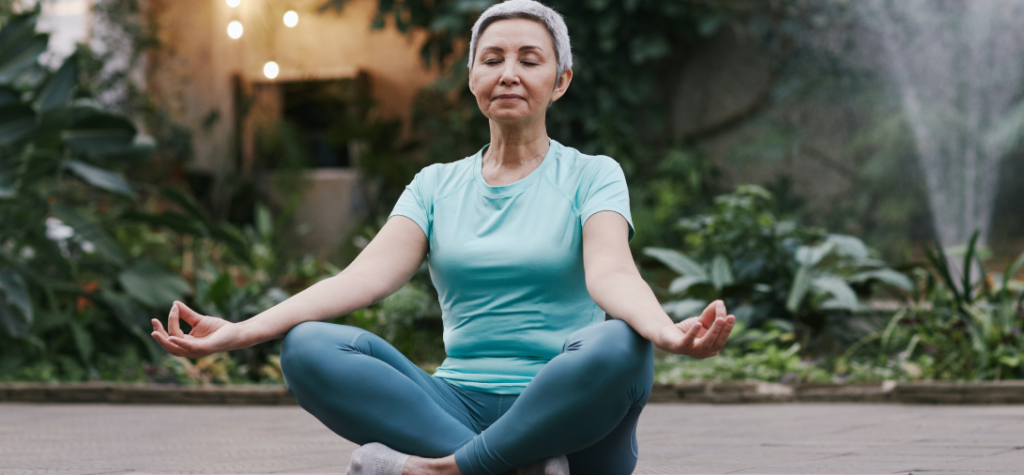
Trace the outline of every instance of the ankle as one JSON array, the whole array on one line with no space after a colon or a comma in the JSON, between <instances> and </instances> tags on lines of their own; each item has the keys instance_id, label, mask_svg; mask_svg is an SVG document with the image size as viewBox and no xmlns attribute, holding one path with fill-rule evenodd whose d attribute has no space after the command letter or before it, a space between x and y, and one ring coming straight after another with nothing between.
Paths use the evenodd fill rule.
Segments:
<instances>
[{"instance_id":1,"label":"ankle","mask_svg":"<svg viewBox=\"0 0 1024 475\"><path fill-rule=\"evenodd\" d=\"M426 458L411 456L407 459L403 467L402 475L463 475L455 461L454 455L441 458Z\"/></svg>"}]
</instances>

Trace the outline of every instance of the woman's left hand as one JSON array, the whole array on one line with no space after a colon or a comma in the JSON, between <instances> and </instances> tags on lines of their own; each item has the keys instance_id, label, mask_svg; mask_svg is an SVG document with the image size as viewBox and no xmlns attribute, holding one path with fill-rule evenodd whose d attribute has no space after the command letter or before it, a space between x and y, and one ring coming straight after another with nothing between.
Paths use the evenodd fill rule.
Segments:
<instances>
[{"instance_id":1,"label":"woman's left hand","mask_svg":"<svg viewBox=\"0 0 1024 475\"><path fill-rule=\"evenodd\" d=\"M717 355L726 342L735 322L735 316L727 315L724 303L720 300L716 300L707 307L700 316L688 318L680 322L661 328L653 342L658 348L671 353L685 355L701 359Z\"/></svg>"}]
</instances>

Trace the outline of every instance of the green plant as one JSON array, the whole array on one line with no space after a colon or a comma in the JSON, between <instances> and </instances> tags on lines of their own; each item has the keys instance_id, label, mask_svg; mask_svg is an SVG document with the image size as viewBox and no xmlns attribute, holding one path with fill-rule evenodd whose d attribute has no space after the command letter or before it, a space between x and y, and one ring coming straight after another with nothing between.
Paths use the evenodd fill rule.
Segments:
<instances>
[{"instance_id":1,"label":"green plant","mask_svg":"<svg viewBox=\"0 0 1024 475\"><path fill-rule=\"evenodd\" d=\"M72 54L55 72L44 69L36 60L49 43L46 35L35 32L37 11L11 17L0 32L0 240L0 372L10 372L30 361L77 359L77 365L95 376L98 355L126 345L143 347L153 359L159 354L148 336L148 310L185 294L189 287L164 266L143 257L129 254L114 236L119 212L136 206L138 189L119 172L132 164L147 160L154 147L151 141L140 135L128 118L104 111L78 89L79 57Z\"/></svg>"},{"instance_id":2,"label":"green plant","mask_svg":"<svg viewBox=\"0 0 1024 475\"><path fill-rule=\"evenodd\" d=\"M739 321L753 326L772 318L787 320L805 329L805 345L811 331L818 332L826 325L828 314L857 312L866 309L860 298L869 294L871 284L879 283L890 289L911 291L911 282L905 276L887 267L884 262L871 258L867 247L858 239L851 236L828 234L819 229L800 226L796 222L778 218L771 209L772 195L760 186L743 185L734 193L716 198L713 212L682 220L681 224L688 253L666 248L648 247L643 251L677 273L667 288L667 293L679 299L664 303L665 310L679 320L697 314L710 300L723 299Z\"/></svg>"},{"instance_id":3,"label":"green plant","mask_svg":"<svg viewBox=\"0 0 1024 475\"><path fill-rule=\"evenodd\" d=\"M1013 262L1008 264L1000 277L984 275L973 278L973 268L983 269L976 232L965 250L960 274L950 268L951 257L940 247L925 249L930 268L917 272L917 292L908 306L896 312L882 330L868 335L858 344L847 351L840 361L851 360L860 349L877 346L877 364L897 367L902 377L912 379L971 380L1019 379L1024 376L1024 283L1013 278L1024 265L1024 253Z\"/></svg>"}]
</instances>

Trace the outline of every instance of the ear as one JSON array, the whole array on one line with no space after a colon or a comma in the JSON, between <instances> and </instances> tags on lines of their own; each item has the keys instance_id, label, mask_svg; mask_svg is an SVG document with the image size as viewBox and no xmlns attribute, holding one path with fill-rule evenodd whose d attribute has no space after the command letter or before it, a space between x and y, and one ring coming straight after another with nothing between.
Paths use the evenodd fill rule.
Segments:
<instances>
[{"instance_id":1,"label":"ear","mask_svg":"<svg viewBox=\"0 0 1024 475\"><path fill-rule=\"evenodd\" d=\"M562 97L568 88L573 75L572 69L568 69L562 73L557 82L553 91L551 99L552 102L557 101L561 97Z\"/></svg>"},{"instance_id":2,"label":"ear","mask_svg":"<svg viewBox=\"0 0 1024 475\"><path fill-rule=\"evenodd\" d=\"M468 83L469 89L474 96L475 96L474 86L472 78L472 68L470 68L468 72Z\"/></svg>"}]
</instances>

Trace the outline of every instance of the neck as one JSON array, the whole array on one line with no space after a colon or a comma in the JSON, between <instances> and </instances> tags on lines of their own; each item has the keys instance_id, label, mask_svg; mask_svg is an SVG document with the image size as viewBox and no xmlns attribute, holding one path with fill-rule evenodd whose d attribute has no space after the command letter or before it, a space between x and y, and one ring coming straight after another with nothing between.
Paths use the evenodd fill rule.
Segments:
<instances>
[{"instance_id":1,"label":"neck","mask_svg":"<svg viewBox=\"0 0 1024 475\"><path fill-rule=\"evenodd\" d=\"M490 121L490 144L483 157L484 162L490 167L510 169L517 169L543 159L547 152L549 145L549 140L543 118L536 123L527 125L508 125Z\"/></svg>"}]
</instances>

